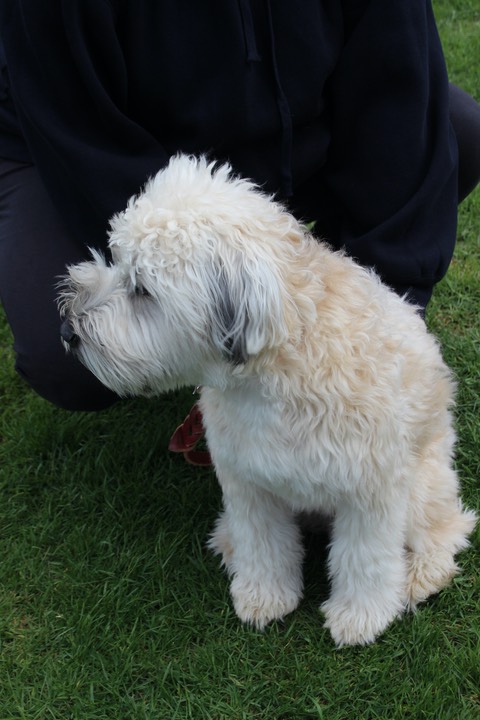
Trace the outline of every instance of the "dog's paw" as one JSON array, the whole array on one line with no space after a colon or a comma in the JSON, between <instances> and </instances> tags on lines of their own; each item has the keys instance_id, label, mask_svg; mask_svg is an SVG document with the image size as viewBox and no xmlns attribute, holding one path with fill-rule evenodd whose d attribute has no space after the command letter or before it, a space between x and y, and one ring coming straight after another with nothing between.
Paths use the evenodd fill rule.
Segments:
<instances>
[{"instance_id":1,"label":"dog's paw","mask_svg":"<svg viewBox=\"0 0 480 720\"><path fill-rule=\"evenodd\" d=\"M411 552L407 554L408 573L407 586L407 597L409 608L414 609L418 603L425 601L429 596L436 593L449 584L452 579L458 572L458 567L451 552L439 547L435 552L428 554L419 554Z\"/></svg>"},{"instance_id":2,"label":"dog's paw","mask_svg":"<svg viewBox=\"0 0 480 720\"><path fill-rule=\"evenodd\" d=\"M275 583L269 584L249 581L241 583L236 577L231 586L231 595L236 613L240 620L260 630L264 629L271 621L283 619L286 615L295 610L301 599L301 591L280 586Z\"/></svg>"},{"instance_id":3,"label":"dog's paw","mask_svg":"<svg viewBox=\"0 0 480 720\"><path fill-rule=\"evenodd\" d=\"M401 614L401 609L396 606L392 607L385 607L373 602L367 606L363 606L355 602L341 601L330 599L320 606L326 618L325 627L329 630L334 641L337 646L354 645L364 645L372 643L388 626L393 620Z\"/></svg>"}]
</instances>

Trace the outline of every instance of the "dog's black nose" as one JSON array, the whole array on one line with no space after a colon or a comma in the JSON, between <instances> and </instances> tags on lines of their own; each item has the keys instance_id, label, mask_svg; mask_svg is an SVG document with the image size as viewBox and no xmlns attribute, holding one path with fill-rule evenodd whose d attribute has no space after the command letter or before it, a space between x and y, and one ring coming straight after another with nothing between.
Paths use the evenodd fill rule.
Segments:
<instances>
[{"instance_id":1,"label":"dog's black nose","mask_svg":"<svg viewBox=\"0 0 480 720\"><path fill-rule=\"evenodd\" d=\"M65 318L62 323L60 329L60 334L63 340L72 348L78 341L78 337L75 333L71 324L68 318Z\"/></svg>"}]
</instances>

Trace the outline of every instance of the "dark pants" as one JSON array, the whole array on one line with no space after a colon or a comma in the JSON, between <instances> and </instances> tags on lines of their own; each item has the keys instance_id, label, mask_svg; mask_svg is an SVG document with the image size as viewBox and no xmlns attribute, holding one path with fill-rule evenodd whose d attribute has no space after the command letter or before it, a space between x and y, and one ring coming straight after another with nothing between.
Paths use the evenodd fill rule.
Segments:
<instances>
[{"instance_id":1,"label":"dark pants","mask_svg":"<svg viewBox=\"0 0 480 720\"><path fill-rule=\"evenodd\" d=\"M0 297L13 334L17 370L38 394L62 408L74 410L99 410L109 406L116 400L116 396L108 390L76 360L67 355L60 341L59 330L60 321L55 299L57 294L56 285L60 276L65 274L67 265L86 259L87 249L74 241L59 217L40 179L36 167L0 159Z\"/></svg>"},{"instance_id":2,"label":"dark pants","mask_svg":"<svg viewBox=\"0 0 480 720\"><path fill-rule=\"evenodd\" d=\"M73 410L98 410L108 407L118 398L106 389L78 362L66 355L59 339L59 316L55 301L58 277L64 274L66 266L85 259L87 254L86 247L77 243L62 222L45 190L35 167L0 159L0 297L13 332L16 355L16 369L37 393L60 407ZM459 197L462 201L480 181L480 108L471 97L456 87L451 86L451 116L459 147Z\"/></svg>"}]
</instances>

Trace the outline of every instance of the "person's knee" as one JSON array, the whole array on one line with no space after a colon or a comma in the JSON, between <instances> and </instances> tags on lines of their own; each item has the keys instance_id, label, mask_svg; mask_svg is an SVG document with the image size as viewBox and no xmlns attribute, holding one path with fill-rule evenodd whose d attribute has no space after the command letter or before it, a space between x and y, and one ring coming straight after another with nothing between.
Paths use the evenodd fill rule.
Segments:
<instances>
[{"instance_id":1,"label":"person's knee","mask_svg":"<svg viewBox=\"0 0 480 720\"><path fill-rule=\"evenodd\" d=\"M106 388L87 370L76 360L70 356L60 357L52 357L39 354L29 356L17 354L15 368L19 374L38 395L60 408L71 411L98 411L108 408L118 400L118 396Z\"/></svg>"},{"instance_id":2,"label":"person's knee","mask_svg":"<svg viewBox=\"0 0 480 720\"><path fill-rule=\"evenodd\" d=\"M480 182L480 106L473 98L460 88L451 83L450 88L450 115L452 124L457 140L459 156L459 178L458 182L459 202L466 198Z\"/></svg>"}]
</instances>

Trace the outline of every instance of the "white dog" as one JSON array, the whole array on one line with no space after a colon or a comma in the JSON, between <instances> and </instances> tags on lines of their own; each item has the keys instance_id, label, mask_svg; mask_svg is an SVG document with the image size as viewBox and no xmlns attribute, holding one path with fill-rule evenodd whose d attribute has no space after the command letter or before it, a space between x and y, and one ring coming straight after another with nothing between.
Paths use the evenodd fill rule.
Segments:
<instances>
[{"instance_id":1,"label":"white dog","mask_svg":"<svg viewBox=\"0 0 480 720\"><path fill-rule=\"evenodd\" d=\"M436 343L416 311L381 283L376 275L317 241L282 207L245 180L232 177L228 166L216 167L205 160L178 155L112 221L110 240L113 264L94 253L94 260L71 267L60 298L64 342L103 383L121 395L157 395L177 386L201 386L201 405L209 447L223 493L223 510L210 541L232 576L231 593L238 618L260 628L296 609L302 596L302 543L296 513L323 510L334 517L329 562L332 595L323 605L327 625L337 645L371 643L406 607L412 607L446 585L458 570L453 556L468 544L466 538L475 525L475 513L462 510L452 458L454 435L449 408L453 401L453 382Z\"/></svg>"}]
</instances>

